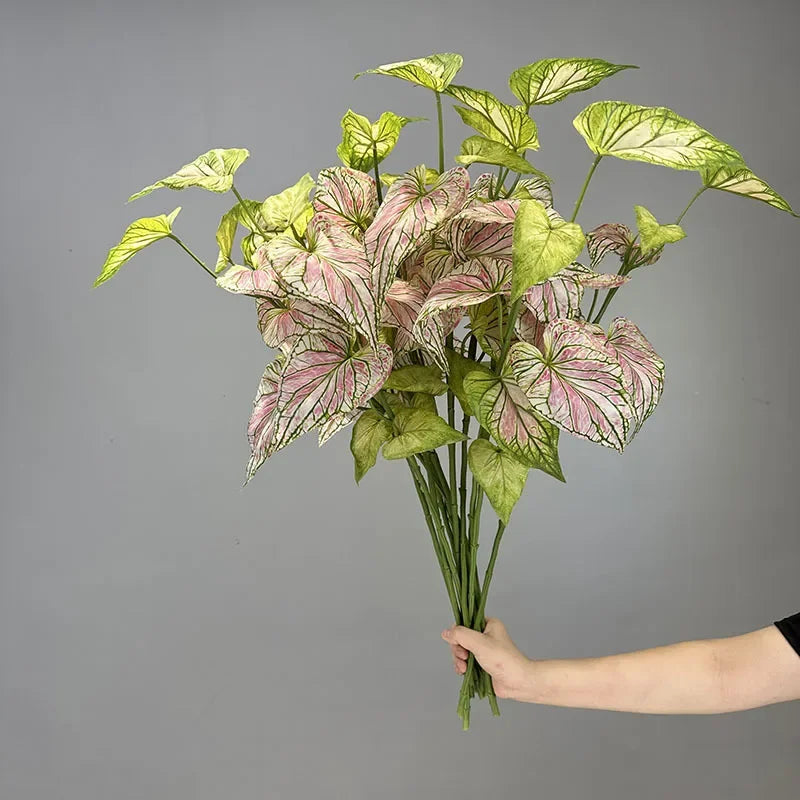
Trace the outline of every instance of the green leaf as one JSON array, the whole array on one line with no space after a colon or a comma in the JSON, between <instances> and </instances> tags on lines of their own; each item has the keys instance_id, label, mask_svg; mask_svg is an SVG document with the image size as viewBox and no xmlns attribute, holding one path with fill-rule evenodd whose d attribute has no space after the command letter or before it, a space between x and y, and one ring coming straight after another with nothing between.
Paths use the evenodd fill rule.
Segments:
<instances>
[{"instance_id":1,"label":"green leaf","mask_svg":"<svg viewBox=\"0 0 800 800\"><path fill-rule=\"evenodd\" d=\"M375 465L380 448L392 437L392 424L377 411L370 409L363 412L356 422L352 430L350 449L353 455L355 464L355 479L358 484L368 470Z\"/></svg>"},{"instance_id":2,"label":"green leaf","mask_svg":"<svg viewBox=\"0 0 800 800\"><path fill-rule=\"evenodd\" d=\"M213 149L199 156L192 162L183 166L176 172L146 187L129 198L127 203L148 194L158 188L169 188L175 190L180 190L191 187L197 187L220 193L228 192L233 184L233 176L237 169L249 156L248 150L237 148L235 149Z\"/></svg>"},{"instance_id":3,"label":"green leaf","mask_svg":"<svg viewBox=\"0 0 800 800\"><path fill-rule=\"evenodd\" d=\"M476 439L471 444L468 453L468 461L470 469L487 496L499 518L507 526L512 510L520 497L525 485L529 468L514 457L485 439Z\"/></svg>"},{"instance_id":4,"label":"green leaf","mask_svg":"<svg viewBox=\"0 0 800 800\"><path fill-rule=\"evenodd\" d=\"M442 373L438 366L430 365L410 365L394 369L385 383L383 388L409 392L422 392L434 395L441 395L447 391L447 386L442 380Z\"/></svg>"},{"instance_id":5,"label":"green leaf","mask_svg":"<svg viewBox=\"0 0 800 800\"><path fill-rule=\"evenodd\" d=\"M95 288L113 277L123 264L145 247L159 240L170 236L172 232L172 223L181 209L177 207L168 215L141 218L130 224L124 233L119 243L110 249L99 275L93 284Z\"/></svg>"},{"instance_id":6,"label":"green leaf","mask_svg":"<svg viewBox=\"0 0 800 800\"><path fill-rule=\"evenodd\" d=\"M471 359L465 357L455 350L449 349L446 352L449 368L448 377L448 384L458 400L465 414L469 416L475 416L474 411L471 407L463 384L464 378L467 374L473 371L481 371L486 375L493 375L490 370Z\"/></svg>"},{"instance_id":7,"label":"green leaf","mask_svg":"<svg viewBox=\"0 0 800 800\"><path fill-rule=\"evenodd\" d=\"M463 56L453 53L441 53L406 61L386 64L358 73L355 78L365 74L378 74L396 77L438 92L444 91L451 82L463 64Z\"/></svg>"},{"instance_id":8,"label":"green leaf","mask_svg":"<svg viewBox=\"0 0 800 800\"><path fill-rule=\"evenodd\" d=\"M484 353L496 359L499 355L502 347L500 333L500 323L498 303L494 297L475 306L469 307L468 311L469 321L469 330L474 334Z\"/></svg>"},{"instance_id":9,"label":"green leaf","mask_svg":"<svg viewBox=\"0 0 800 800\"><path fill-rule=\"evenodd\" d=\"M395 434L383 447L383 456L391 460L404 458L449 444L464 440L468 438L451 427L437 414L421 408L404 408L396 410L393 422Z\"/></svg>"},{"instance_id":10,"label":"green leaf","mask_svg":"<svg viewBox=\"0 0 800 800\"><path fill-rule=\"evenodd\" d=\"M435 397L431 394L423 392L417 392L412 394L411 401L411 407L425 410L438 415L438 411Z\"/></svg>"},{"instance_id":11,"label":"green leaf","mask_svg":"<svg viewBox=\"0 0 800 800\"><path fill-rule=\"evenodd\" d=\"M383 172L380 175L380 179L381 183L387 186L390 186L400 178L405 176L402 174L387 173ZM426 185L434 183L440 177L440 173L436 170L431 168L426 168L425 173L424 181Z\"/></svg>"},{"instance_id":12,"label":"green leaf","mask_svg":"<svg viewBox=\"0 0 800 800\"><path fill-rule=\"evenodd\" d=\"M571 93L586 90L595 86L603 79L625 69L638 68L633 65L616 65L601 59L583 58L550 58L541 60L515 70L509 78L509 86L513 94L528 107L537 104L551 104L562 99Z\"/></svg>"},{"instance_id":13,"label":"green leaf","mask_svg":"<svg viewBox=\"0 0 800 800\"><path fill-rule=\"evenodd\" d=\"M765 182L759 178L743 163L704 168L700 172L703 183L706 187L754 198L776 208L797 216L787 201Z\"/></svg>"},{"instance_id":14,"label":"green leaf","mask_svg":"<svg viewBox=\"0 0 800 800\"><path fill-rule=\"evenodd\" d=\"M241 239L240 248L245 263L255 268L259 265L254 262L254 257L257 250L260 245L274 237L275 234L264 235L256 233L251 233Z\"/></svg>"},{"instance_id":15,"label":"green leaf","mask_svg":"<svg viewBox=\"0 0 800 800\"><path fill-rule=\"evenodd\" d=\"M634 207L642 249L645 254L659 249L668 243L677 242L686 236L685 232L680 225L674 224L661 225L650 211L643 206L635 205Z\"/></svg>"},{"instance_id":16,"label":"green leaf","mask_svg":"<svg viewBox=\"0 0 800 800\"><path fill-rule=\"evenodd\" d=\"M220 273L229 262L238 224L252 231L252 225L258 218L261 204L257 201L251 200L245 200L246 211L238 201L221 219L216 234L216 239L219 249L219 253L216 264L215 272Z\"/></svg>"},{"instance_id":17,"label":"green leaf","mask_svg":"<svg viewBox=\"0 0 800 800\"><path fill-rule=\"evenodd\" d=\"M425 119L420 117L410 118L397 115L390 111L383 112L377 121L373 123L366 117L349 110L341 120L342 134L342 141L337 148L337 154L345 166L365 172L370 171L375 165L375 150L379 164L396 146L402 128L409 123Z\"/></svg>"},{"instance_id":18,"label":"green leaf","mask_svg":"<svg viewBox=\"0 0 800 800\"><path fill-rule=\"evenodd\" d=\"M522 174L542 174L523 157L510 147L502 142L492 140L483 136L476 135L467 138L462 142L460 154L455 157L455 161L466 166L475 163L480 163L501 166Z\"/></svg>"},{"instance_id":19,"label":"green leaf","mask_svg":"<svg viewBox=\"0 0 800 800\"><path fill-rule=\"evenodd\" d=\"M515 219L513 237L513 265L511 298L512 302L522 296L527 289L550 278L577 258L585 243L585 237L579 225L565 221L552 211L548 212L542 203L536 200L522 200Z\"/></svg>"},{"instance_id":20,"label":"green leaf","mask_svg":"<svg viewBox=\"0 0 800 800\"><path fill-rule=\"evenodd\" d=\"M264 200L260 207L260 211L266 230L273 232L281 232L287 230L293 223L301 236L304 232L307 224L313 214L313 209L309 199L309 194L315 183L310 174L306 173L297 183L279 193Z\"/></svg>"},{"instance_id":21,"label":"green leaf","mask_svg":"<svg viewBox=\"0 0 800 800\"><path fill-rule=\"evenodd\" d=\"M573 123L592 151L599 155L609 155L624 159L635 160L678 169L701 169L741 160L741 154L692 121L684 118L668 108L639 106L617 101L600 101L590 105L577 116Z\"/></svg>"},{"instance_id":22,"label":"green leaf","mask_svg":"<svg viewBox=\"0 0 800 800\"><path fill-rule=\"evenodd\" d=\"M455 106L463 121L488 139L505 143L515 151L527 149L538 149L539 145L536 126L525 110L504 103L488 91L475 89L466 86L454 85L447 88L447 94L465 106Z\"/></svg>"}]
</instances>

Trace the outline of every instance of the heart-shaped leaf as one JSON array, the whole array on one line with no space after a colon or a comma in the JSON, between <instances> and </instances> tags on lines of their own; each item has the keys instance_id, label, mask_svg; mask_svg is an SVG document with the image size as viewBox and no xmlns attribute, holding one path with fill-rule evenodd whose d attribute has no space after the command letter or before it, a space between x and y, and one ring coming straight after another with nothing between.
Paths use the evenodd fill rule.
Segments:
<instances>
[{"instance_id":1,"label":"heart-shaped leaf","mask_svg":"<svg viewBox=\"0 0 800 800\"><path fill-rule=\"evenodd\" d=\"M635 205L634 208L636 216L640 241L643 252L648 253L661 248L666 244L676 242L682 239L687 235L680 225L674 224L661 225L653 214L643 206Z\"/></svg>"},{"instance_id":2,"label":"heart-shaped leaf","mask_svg":"<svg viewBox=\"0 0 800 800\"><path fill-rule=\"evenodd\" d=\"M454 158L457 162L466 166L477 163L501 166L521 174L531 174L540 172L507 144L484 136L475 135L469 137L462 142L460 153Z\"/></svg>"},{"instance_id":3,"label":"heart-shaped leaf","mask_svg":"<svg viewBox=\"0 0 800 800\"><path fill-rule=\"evenodd\" d=\"M455 107L464 122L486 138L507 144L514 151L539 148L536 124L524 110L504 103L488 91L476 89L461 85L450 85L446 93L464 105Z\"/></svg>"},{"instance_id":4,"label":"heart-shaped leaf","mask_svg":"<svg viewBox=\"0 0 800 800\"><path fill-rule=\"evenodd\" d=\"M754 174L744 163L730 165L712 166L701 170L701 177L706 187L754 198L798 217L787 201L765 182Z\"/></svg>"},{"instance_id":5,"label":"heart-shaped leaf","mask_svg":"<svg viewBox=\"0 0 800 800\"><path fill-rule=\"evenodd\" d=\"M179 206L168 215L141 218L130 224L125 231L119 243L110 249L100 272L93 285L97 287L114 276L123 264L144 248L153 243L171 235L172 231L172 224L180 210Z\"/></svg>"},{"instance_id":6,"label":"heart-shaped leaf","mask_svg":"<svg viewBox=\"0 0 800 800\"><path fill-rule=\"evenodd\" d=\"M219 253L215 269L216 274L221 272L231 260L231 255L234 241L239 224L252 231L253 225L258 219L260 215L260 203L252 200L245 200L243 205L238 202L222 216L216 232L216 239L219 249Z\"/></svg>"},{"instance_id":7,"label":"heart-shaped leaf","mask_svg":"<svg viewBox=\"0 0 800 800\"><path fill-rule=\"evenodd\" d=\"M623 260L627 259L627 264L633 268L654 263L660 258L662 250L657 250L645 253L636 241L633 232L626 226L620 223L605 223L586 233L587 249L589 254L591 269L596 270L608 253L613 253Z\"/></svg>"},{"instance_id":8,"label":"heart-shaped leaf","mask_svg":"<svg viewBox=\"0 0 800 800\"><path fill-rule=\"evenodd\" d=\"M337 148L337 154L345 166L366 172L374 168L375 164L383 161L396 145L402 128L410 122L419 121L424 118L409 118L397 115L389 111L382 113L378 120L373 123L366 117L349 110L341 120L342 134L342 141Z\"/></svg>"},{"instance_id":9,"label":"heart-shaped leaf","mask_svg":"<svg viewBox=\"0 0 800 800\"><path fill-rule=\"evenodd\" d=\"M546 280L574 261L584 247L585 239L579 225L565 221L552 211L548 212L543 204L535 200L522 200L518 209L513 230L513 258L514 262L511 293L512 302L518 299L530 287Z\"/></svg>"},{"instance_id":10,"label":"heart-shaped leaf","mask_svg":"<svg viewBox=\"0 0 800 800\"><path fill-rule=\"evenodd\" d=\"M337 226L343 227L350 235L362 240L364 232L372 221L378 205L376 185L372 177L362 172L344 167L335 167L320 171L312 205L316 217Z\"/></svg>"},{"instance_id":11,"label":"heart-shaped leaf","mask_svg":"<svg viewBox=\"0 0 800 800\"><path fill-rule=\"evenodd\" d=\"M292 344L301 336L320 347L324 346L326 336L333 334L348 336L349 326L341 317L321 306L293 296L286 296L278 298L268 297L258 298L256 304L259 330L267 347L277 348L286 343Z\"/></svg>"},{"instance_id":12,"label":"heart-shaped leaf","mask_svg":"<svg viewBox=\"0 0 800 800\"><path fill-rule=\"evenodd\" d=\"M621 451L625 445L630 421L633 414L624 385L622 367L586 324L573 320L558 319L548 324L544 332L542 350L525 342L515 343L510 349L507 362L517 381L535 409L550 421L573 434Z\"/></svg>"},{"instance_id":13,"label":"heart-shaped leaf","mask_svg":"<svg viewBox=\"0 0 800 800\"><path fill-rule=\"evenodd\" d=\"M433 395L440 395L447 391L447 386L442 380L442 372L436 365L410 365L393 369L383 388L401 391L419 393L427 393Z\"/></svg>"},{"instance_id":14,"label":"heart-shaped leaf","mask_svg":"<svg viewBox=\"0 0 800 800\"><path fill-rule=\"evenodd\" d=\"M247 465L245 484L249 481L270 454L274 431L275 413L278 398L281 375L285 364L285 359L283 355L279 355L274 361L267 365L261 379L253 404L253 408L248 425L247 433L251 451L251 455Z\"/></svg>"},{"instance_id":15,"label":"heart-shaped leaf","mask_svg":"<svg viewBox=\"0 0 800 800\"><path fill-rule=\"evenodd\" d=\"M266 265L262 268L254 269L239 265L232 265L224 270L217 278L217 285L229 292L265 298L280 298L284 296L285 292L279 281L278 275L270 265Z\"/></svg>"},{"instance_id":16,"label":"heart-shaped leaf","mask_svg":"<svg viewBox=\"0 0 800 800\"><path fill-rule=\"evenodd\" d=\"M157 181L129 197L128 203L148 194L158 188L169 188L175 190L180 190L191 187L197 187L219 193L224 193L230 190L233 184L233 176L237 169L249 156L248 150L239 148L227 149L216 148L200 155L193 161L183 166L175 173Z\"/></svg>"},{"instance_id":17,"label":"heart-shaped leaf","mask_svg":"<svg viewBox=\"0 0 800 800\"><path fill-rule=\"evenodd\" d=\"M365 74L378 74L396 77L438 92L444 91L451 82L463 64L463 56L453 53L440 53L407 61L390 63L358 73L355 78Z\"/></svg>"},{"instance_id":18,"label":"heart-shaped leaf","mask_svg":"<svg viewBox=\"0 0 800 800\"><path fill-rule=\"evenodd\" d=\"M483 352L493 358L498 358L502 347L502 338L500 324L500 308L496 299L490 299L479 304L468 307L469 325L469 330L476 338Z\"/></svg>"},{"instance_id":19,"label":"heart-shaped leaf","mask_svg":"<svg viewBox=\"0 0 800 800\"><path fill-rule=\"evenodd\" d=\"M350 445L350 449L354 459L356 483L360 483L365 474L374 466L381 448L393 435L392 424L387 420L376 410L368 409L361 413L353 428Z\"/></svg>"},{"instance_id":20,"label":"heart-shaped leaf","mask_svg":"<svg viewBox=\"0 0 800 800\"><path fill-rule=\"evenodd\" d=\"M282 232L293 226L298 233L302 235L313 211L309 198L309 193L314 187L314 181L310 174L306 173L298 182L279 193L265 199L261 205L260 211L266 230L274 232Z\"/></svg>"},{"instance_id":21,"label":"heart-shaped leaf","mask_svg":"<svg viewBox=\"0 0 800 800\"><path fill-rule=\"evenodd\" d=\"M533 312L539 320L546 322L558 318L575 318L581 316L581 303L583 295L583 285L580 278L587 274L592 275L592 271L575 261L544 282L536 284L528 289L524 295L524 305Z\"/></svg>"},{"instance_id":22,"label":"heart-shaped leaf","mask_svg":"<svg viewBox=\"0 0 800 800\"><path fill-rule=\"evenodd\" d=\"M593 152L602 156L609 155L624 159L635 160L677 169L695 170L741 160L741 154L692 121L684 118L668 108L640 106L617 101L600 101L590 105L576 117L573 124Z\"/></svg>"},{"instance_id":23,"label":"heart-shaped leaf","mask_svg":"<svg viewBox=\"0 0 800 800\"><path fill-rule=\"evenodd\" d=\"M540 174L535 177L521 177L508 199L517 200L535 199L541 201L546 208L552 208L553 200L549 178ZM468 196L468 205L472 207L491 201L497 193L497 175L493 173L482 173L474 182ZM504 197L506 193L501 188L500 197Z\"/></svg>"},{"instance_id":24,"label":"heart-shaped leaf","mask_svg":"<svg viewBox=\"0 0 800 800\"><path fill-rule=\"evenodd\" d=\"M437 414L421 408L401 408L396 410L393 420L393 436L383 447L383 456L390 460L405 458L443 446L465 440L466 436L452 428Z\"/></svg>"},{"instance_id":25,"label":"heart-shaped leaf","mask_svg":"<svg viewBox=\"0 0 800 800\"><path fill-rule=\"evenodd\" d=\"M572 93L586 90L595 86L603 79L625 69L638 68L633 65L616 65L601 59L585 58L548 58L520 68L514 71L509 78L509 86L513 94L527 107L537 104L550 104L560 100Z\"/></svg>"},{"instance_id":26,"label":"heart-shaped leaf","mask_svg":"<svg viewBox=\"0 0 800 800\"><path fill-rule=\"evenodd\" d=\"M454 255L457 261L466 261L477 258L490 257L510 260L513 255L513 227L520 201L503 199L469 206L461 211L450 220L437 235L441 237L446 246Z\"/></svg>"},{"instance_id":27,"label":"heart-shaped leaf","mask_svg":"<svg viewBox=\"0 0 800 800\"><path fill-rule=\"evenodd\" d=\"M520 497L525 485L529 468L514 457L485 439L475 439L470 446L468 453L468 461L470 469L487 496L499 519L507 526L512 511Z\"/></svg>"}]
</instances>

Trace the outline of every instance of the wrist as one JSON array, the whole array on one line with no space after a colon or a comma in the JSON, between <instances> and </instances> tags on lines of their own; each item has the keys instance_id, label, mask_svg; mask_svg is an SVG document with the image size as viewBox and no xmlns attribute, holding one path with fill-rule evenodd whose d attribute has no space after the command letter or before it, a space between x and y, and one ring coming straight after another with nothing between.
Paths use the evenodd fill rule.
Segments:
<instances>
[{"instance_id":1,"label":"wrist","mask_svg":"<svg viewBox=\"0 0 800 800\"><path fill-rule=\"evenodd\" d=\"M543 685L544 670L542 668L543 662L526 658L523 669L523 680L518 699L523 702L536 703L542 702L542 697L544 696Z\"/></svg>"}]
</instances>

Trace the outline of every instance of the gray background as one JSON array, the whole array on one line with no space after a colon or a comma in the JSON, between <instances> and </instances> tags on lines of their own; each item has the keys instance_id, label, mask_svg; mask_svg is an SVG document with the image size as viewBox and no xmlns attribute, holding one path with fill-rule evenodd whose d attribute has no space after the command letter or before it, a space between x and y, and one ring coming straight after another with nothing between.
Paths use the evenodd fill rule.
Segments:
<instances>
[{"instance_id":1,"label":"gray background","mask_svg":"<svg viewBox=\"0 0 800 800\"><path fill-rule=\"evenodd\" d=\"M500 721L476 710L472 732L462 735L454 712L458 685L439 635L449 607L403 465L383 463L355 488L345 432L320 451L308 436L267 464L247 489L241 489L251 399L266 359L249 301L222 293L170 241L131 261L110 285L89 290L107 250L132 218L184 206L176 231L213 264L213 230L229 199L200 192L159 192L126 208L126 196L211 147L248 146L253 154L237 180L245 196L263 196L334 162L343 111L433 115L430 95L389 78L350 79L359 69L438 51L462 51L467 62L459 80L502 93L511 69L549 55L590 55L642 66L537 114L543 144L535 163L555 176L557 205L568 213L591 159L570 120L588 102L606 97L670 106L735 144L757 172L800 205L800 169L797 154L798 5L788 2L598 0L594 2L252 2L4 2L0 20L2 108L2 434L0 600L0 795L4 800L168 798L480 798L789 798L800 780L800 707L796 704L710 718L639 716L505 704ZM568 486L534 473L503 546L490 606L529 654L539 657L588 656L758 628L798 609L796 265L797 220L752 201L709 192L685 218L689 237L620 294L613 309L636 319L668 363L668 387L660 408L624 457L564 435L562 453ZM632 203L644 203L664 221L674 217L698 184L694 175L608 160L599 168L581 215L583 225L632 220ZM435 128L424 123L407 128L388 170L435 158ZM449 156L467 131L452 111L447 114Z\"/></svg>"}]
</instances>

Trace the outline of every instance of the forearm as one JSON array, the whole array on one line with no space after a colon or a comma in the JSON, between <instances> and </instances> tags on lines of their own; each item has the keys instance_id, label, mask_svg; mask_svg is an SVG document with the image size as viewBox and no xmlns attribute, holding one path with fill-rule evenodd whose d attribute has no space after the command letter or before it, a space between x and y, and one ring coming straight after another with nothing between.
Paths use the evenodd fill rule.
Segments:
<instances>
[{"instance_id":1,"label":"forearm","mask_svg":"<svg viewBox=\"0 0 800 800\"><path fill-rule=\"evenodd\" d=\"M733 638L685 642L641 651L598 658L563 660L531 661L524 701L551 705L659 714L712 714L739 710L797 698L800 679L800 661L775 628L769 628Z\"/></svg>"}]
</instances>

